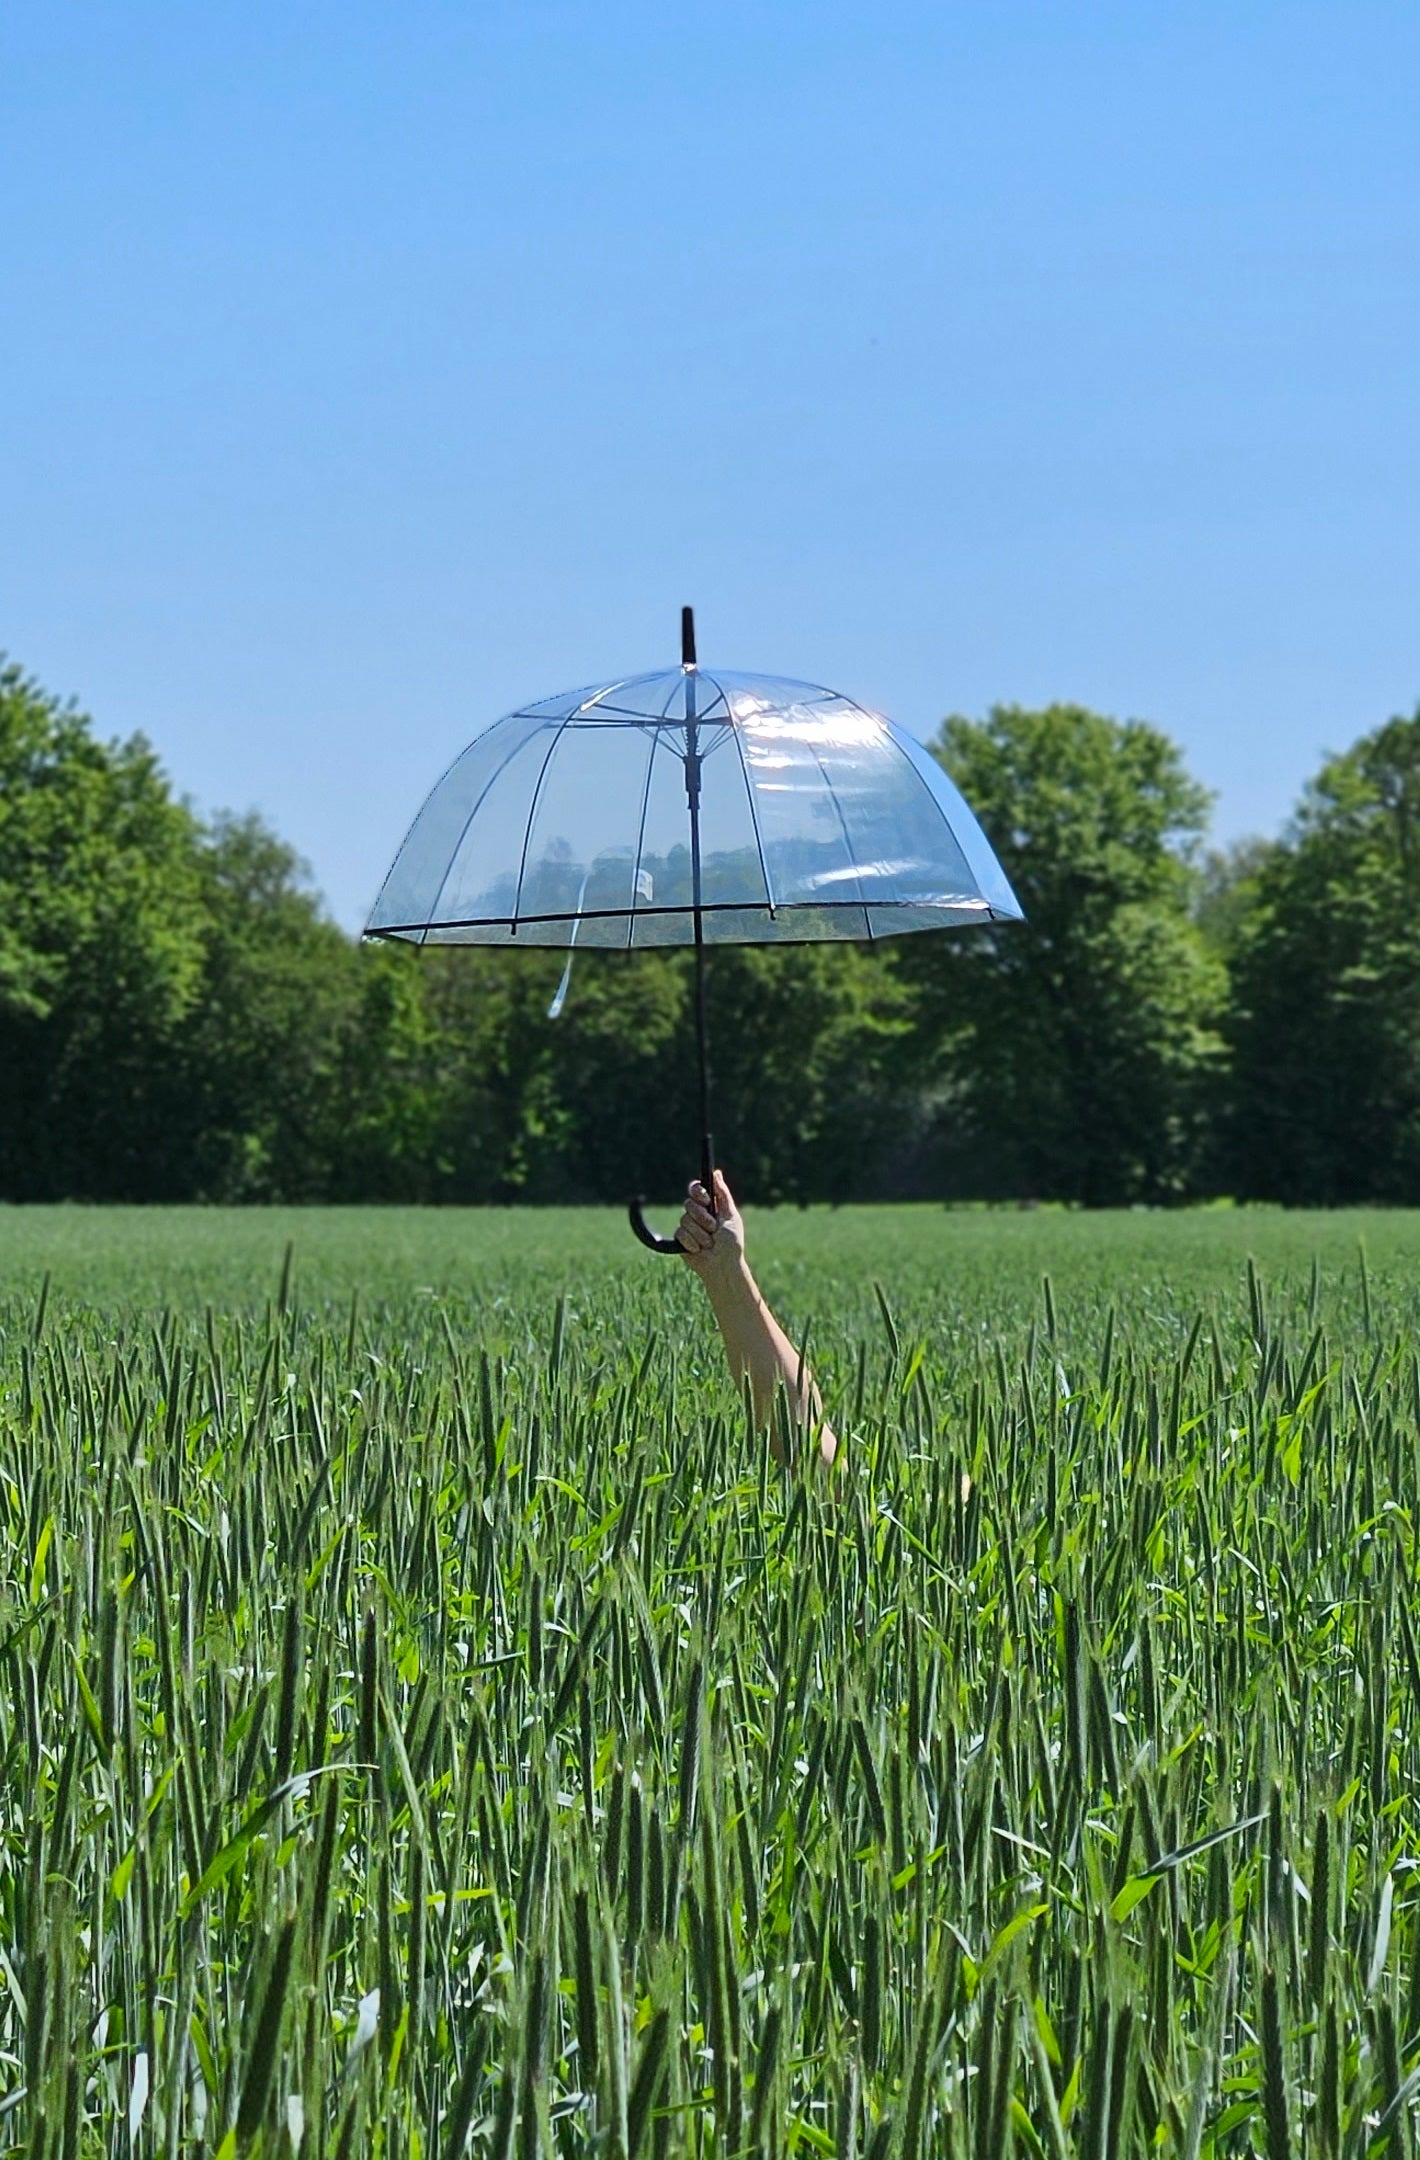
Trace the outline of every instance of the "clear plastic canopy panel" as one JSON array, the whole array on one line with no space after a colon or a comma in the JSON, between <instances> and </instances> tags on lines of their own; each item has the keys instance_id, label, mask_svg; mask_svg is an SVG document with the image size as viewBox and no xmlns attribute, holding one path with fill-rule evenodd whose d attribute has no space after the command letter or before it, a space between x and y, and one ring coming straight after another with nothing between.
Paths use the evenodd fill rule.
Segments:
<instances>
[{"instance_id":1,"label":"clear plastic canopy panel","mask_svg":"<svg viewBox=\"0 0 1420 2160\"><path fill-rule=\"evenodd\" d=\"M868 938L1021 917L1021 911L986 839L956 788L919 743L880 715L822 687L714 670L676 668L528 705L491 725L472 742L431 792L389 872L367 932L424 944L535 945L639 949L693 942L692 879L685 761L692 717L701 764L700 810L704 936L711 944Z\"/></svg>"}]
</instances>

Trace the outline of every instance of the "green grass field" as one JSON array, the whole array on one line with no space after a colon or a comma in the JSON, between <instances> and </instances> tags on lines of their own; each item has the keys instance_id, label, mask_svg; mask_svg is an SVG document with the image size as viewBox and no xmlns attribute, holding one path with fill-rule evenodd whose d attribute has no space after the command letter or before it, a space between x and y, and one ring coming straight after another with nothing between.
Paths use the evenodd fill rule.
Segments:
<instances>
[{"instance_id":1,"label":"green grass field","mask_svg":"<svg viewBox=\"0 0 1420 2160\"><path fill-rule=\"evenodd\" d=\"M1198 1300L1238 1305L1249 1258L1278 1287L1305 1287L1315 1261L1330 1298L1355 1296L1364 1244L1372 1289L1393 1317L1420 1320L1420 1212L1236 1209L1091 1215L1069 1210L953 1210L923 1206L762 1211L753 1216L754 1262L763 1282L800 1312L822 1313L829 1330L851 1335L875 1313L874 1278L904 1310L951 1329L965 1320L1024 1324L1038 1309L1042 1275L1051 1274L1061 1320L1068 1311L1092 1327L1112 1304L1136 1318L1189 1319ZM629 1235L623 1215L601 1210L240 1209L0 1208L0 1297L31 1295L49 1270L59 1296L116 1313L180 1310L258 1311L278 1287L287 1241L294 1245L295 1288L302 1308L324 1310L358 1292L366 1308L386 1310L411 1297L456 1303L465 1315L526 1308L560 1295L640 1300L666 1277ZM683 1286L674 1307L688 1317L696 1303Z\"/></svg>"},{"instance_id":2,"label":"green grass field","mask_svg":"<svg viewBox=\"0 0 1420 2160\"><path fill-rule=\"evenodd\" d=\"M776 1307L808 1344L846 1448L833 1478L776 1466L733 1393L688 1271L643 1253L612 1214L0 1210L0 2153L101 2154L904 2156L1409 2153L1420 2078L1420 1598L1420 1216L812 1210L751 1219L752 1258Z\"/></svg>"}]
</instances>

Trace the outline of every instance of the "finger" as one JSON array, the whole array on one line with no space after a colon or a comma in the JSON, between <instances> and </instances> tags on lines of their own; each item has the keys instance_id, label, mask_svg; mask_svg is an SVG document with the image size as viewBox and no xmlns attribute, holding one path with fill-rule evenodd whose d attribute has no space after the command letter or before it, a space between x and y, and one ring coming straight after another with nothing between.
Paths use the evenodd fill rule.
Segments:
<instances>
[{"instance_id":1,"label":"finger","mask_svg":"<svg viewBox=\"0 0 1420 2160\"><path fill-rule=\"evenodd\" d=\"M693 1201L687 1204L683 1219L698 1226L712 1235L718 1227L717 1220L709 1208Z\"/></svg>"},{"instance_id":2,"label":"finger","mask_svg":"<svg viewBox=\"0 0 1420 2160\"><path fill-rule=\"evenodd\" d=\"M724 1208L733 1210L734 1204L732 1195L722 1171L717 1168L714 1173L714 1180L717 1202Z\"/></svg>"},{"instance_id":3,"label":"finger","mask_svg":"<svg viewBox=\"0 0 1420 2160\"><path fill-rule=\"evenodd\" d=\"M712 1239L696 1224L683 1222L676 1234L678 1240L687 1252L701 1255L710 1249Z\"/></svg>"}]
</instances>

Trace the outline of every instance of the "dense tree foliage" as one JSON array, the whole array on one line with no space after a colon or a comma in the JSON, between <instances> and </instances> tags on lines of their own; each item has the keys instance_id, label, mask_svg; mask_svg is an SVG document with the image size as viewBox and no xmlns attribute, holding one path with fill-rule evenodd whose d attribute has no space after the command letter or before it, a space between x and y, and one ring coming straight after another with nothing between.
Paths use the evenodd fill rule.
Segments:
<instances>
[{"instance_id":1,"label":"dense tree foliage","mask_svg":"<svg viewBox=\"0 0 1420 2160\"><path fill-rule=\"evenodd\" d=\"M762 1201L901 1195L1166 1202L1218 1190L1285 1200L1420 1199L1420 718L1394 721L1323 768L1283 840L1203 855L1208 799L1159 730L1063 705L945 721L934 749L975 807L1027 909L1028 926L859 947L716 950L710 980L718 1153L745 1194ZM330 922L291 849L254 817L201 821L177 799L144 740L103 744L76 710L0 664L0 1199L551 1201L672 1195L695 1162L690 956L581 954L561 1018L547 1015L563 956L362 947Z\"/></svg>"},{"instance_id":2,"label":"dense tree foliage","mask_svg":"<svg viewBox=\"0 0 1420 2160\"><path fill-rule=\"evenodd\" d=\"M1206 1147L1209 1094L1222 1050L1223 969L1193 916L1199 880L1192 853L1204 827L1209 798L1186 774L1176 747L1156 729L1062 705L1035 712L1000 706L982 723L954 717L945 723L933 749L975 808L1027 913L1029 931L1006 928L988 937L917 940L908 963L922 990L924 1036L948 1085L940 1116L952 1184L966 1192L1060 1196L1092 1204L1174 1199L1195 1189Z\"/></svg>"},{"instance_id":3,"label":"dense tree foliage","mask_svg":"<svg viewBox=\"0 0 1420 2160\"><path fill-rule=\"evenodd\" d=\"M201 857L194 820L172 797L150 749L141 738L104 748L78 713L46 695L15 667L0 669L0 1181L7 1198L58 1196L96 1191L129 1198L148 1194L162 1153L170 1067L184 1024L202 998L205 931Z\"/></svg>"},{"instance_id":4,"label":"dense tree foliage","mask_svg":"<svg viewBox=\"0 0 1420 2160\"><path fill-rule=\"evenodd\" d=\"M1286 1201L1420 1200L1420 715L1392 720L1326 765L1308 789L1284 843L1244 868L1232 900L1233 1090L1228 1171L1240 1193Z\"/></svg>"},{"instance_id":5,"label":"dense tree foliage","mask_svg":"<svg viewBox=\"0 0 1420 2160\"><path fill-rule=\"evenodd\" d=\"M587 953L577 958L566 1008L556 1022L547 1013L564 961L557 953L416 952L393 947L365 996L381 1017L352 1044L346 1099L365 1105L333 1178L336 1189L372 1197L395 1193L442 1200L547 1201L624 1197L632 1188L664 1196L678 1191L695 1165L697 1117L689 956ZM802 948L787 952L720 949L711 961L709 997L719 1157L740 1184L762 1200L839 1198L867 1188L900 1129L893 1054L906 1027L907 994L889 967L861 952Z\"/></svg>"}]
</instances>

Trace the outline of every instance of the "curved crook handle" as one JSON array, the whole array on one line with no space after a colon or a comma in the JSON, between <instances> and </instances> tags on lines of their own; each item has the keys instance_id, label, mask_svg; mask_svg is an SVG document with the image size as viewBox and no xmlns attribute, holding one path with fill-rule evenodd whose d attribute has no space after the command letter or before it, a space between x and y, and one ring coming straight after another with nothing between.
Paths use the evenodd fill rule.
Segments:
<instances>
[{"instance_id":1,"label":"curved crook handle","mask_svg":"<svg viewBox=\"0 0 1420 2160\"><path fill-rule=\"evenodd\" d=\"M649 1250L662 1254L683 1256L684 1250L676 1239L659 1237L647 1223L643 1214L644 1198L639 1196L628 1203L628 1218L635 1235Z\"/></svg>"}]
</instances>

